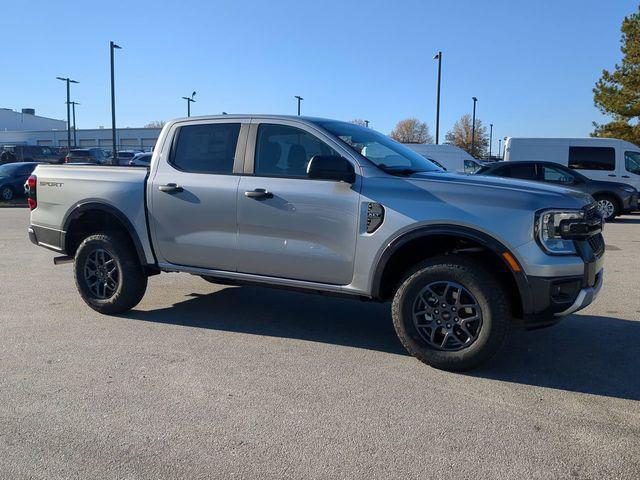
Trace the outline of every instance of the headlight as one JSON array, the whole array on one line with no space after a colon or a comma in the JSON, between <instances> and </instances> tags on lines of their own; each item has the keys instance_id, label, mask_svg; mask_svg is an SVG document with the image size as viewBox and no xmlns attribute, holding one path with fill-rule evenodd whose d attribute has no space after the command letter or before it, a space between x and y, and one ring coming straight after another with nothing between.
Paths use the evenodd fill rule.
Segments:
<instances>
[{"instance_id":1,"label":"headlight","mask_svg":"<svg viewBox=\"0 0 640 480\"><path fill-rule=\"evenodd\" d=\"M575 254L576 252L573 241L574 240L563 238L561 228L568 223L567 221L575 220L579 221L584 219L584 213L580 211L549 210L540 212L537 216L535 227L535 232L536 238L541 247L548 253L559 255Z\"/></svg>"}]
</instances>

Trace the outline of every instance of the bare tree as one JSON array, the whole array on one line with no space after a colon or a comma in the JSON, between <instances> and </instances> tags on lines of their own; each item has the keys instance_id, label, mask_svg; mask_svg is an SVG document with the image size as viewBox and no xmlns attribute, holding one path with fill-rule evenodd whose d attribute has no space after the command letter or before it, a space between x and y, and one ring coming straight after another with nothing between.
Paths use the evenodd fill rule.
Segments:
<instances>
[{"instance_id":1,"label":"bare tree","mask_svg":"<svg viewBox=\"0 0 640 480\"><path fill-rule=\"evenodd\" d=\"M148 123L143 127L145 128L162 128L165 124L166 122L163 120L155 120L157 121L152 121Z\"/></svg>"},{"instance_id":2,"label":"bare tree","mask_svg":"<svg viewBox=\"0 0 640 480\"><path fill-rule=\"evenodd\" d=\"M362 119L358 118L354 119L349 122L352 123L356 125L366 127L367 125L366 121Z\"/></svg>"},{"instance_id":3,"label":"bare tree","mask_svg":"<svg viewBox=\"0 0 640 480\"><path fill-rule=\"evenodd\" d=\"M472 155L478 158L486 156L489 144L489 140L486 127L483 125L481 120L476 119L475 124L475 136L474 145L472 149L472 120L471 115L465 114L456 122L451 130L445 135L445 143L458 147L466 151Z\"/></svg>"},{"instance_id":4,"label":"bare tree","mask_svg":"<svg viewBox=\"0 0 640 480\"><path fill-rule=\"evenodd\" d=\"M433 137L430 135L428 127L426 123L422 122L415 118L409 118L399 121L396 125L394 129L389 136L395 140L402 143L414 143L418 144L433 143Z\"/></svg>"}]
</instances>

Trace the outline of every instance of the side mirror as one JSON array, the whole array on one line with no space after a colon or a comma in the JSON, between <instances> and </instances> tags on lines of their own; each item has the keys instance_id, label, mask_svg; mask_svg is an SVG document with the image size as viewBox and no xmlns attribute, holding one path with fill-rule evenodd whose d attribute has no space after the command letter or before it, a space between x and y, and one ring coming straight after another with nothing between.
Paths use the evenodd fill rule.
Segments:
<instances>
[{"instance_id":1,"label":"side mirror","mask_svg":"<svg viewBox=\"0 0 640 480\"><path fill-rule=\"evenodd\" d=\"M307 167L307 174L309 179L316 179L338 181L342 181L351 184L355 182L355 171L353 165L347 160L341 156L315 155L310 160Z\"/></svg>"}]
</instances>

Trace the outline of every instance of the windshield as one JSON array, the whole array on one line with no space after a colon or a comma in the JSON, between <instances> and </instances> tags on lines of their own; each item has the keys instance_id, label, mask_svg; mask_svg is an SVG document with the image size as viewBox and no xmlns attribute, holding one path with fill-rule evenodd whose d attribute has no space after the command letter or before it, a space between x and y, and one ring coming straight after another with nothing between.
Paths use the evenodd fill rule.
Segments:
<instances>
[{"instance_id":1,"label":"windshield","mask_svg":"<svg viewBox=\"0 0 640 480\"><path fill-rule=\"evenodd\" d=\"M407 174L418 172L440 172L444 170L428 159L416 153L399 143L380 133L368 128L345 122L329 121L320 121L316 123L337 137L349 147L372 162L381 169L390 173Z\"/></svg>"},{"instance_id":2,"label":"windshield","mask_svg":"<svg viewBox=\"0 0 640 480\"><path fill-rule=\"evenodd\" d=\"M625 154L625 167L628 172L640 175L640 152L631 151L627 151Z\"/></svg>"}]
</instances>

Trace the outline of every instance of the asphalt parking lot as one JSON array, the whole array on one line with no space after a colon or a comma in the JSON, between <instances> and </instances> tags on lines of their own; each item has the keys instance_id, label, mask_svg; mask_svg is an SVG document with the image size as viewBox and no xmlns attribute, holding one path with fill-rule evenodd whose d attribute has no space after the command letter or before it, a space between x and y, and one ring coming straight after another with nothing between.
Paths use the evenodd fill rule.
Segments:
<instances>
[{"instance_id":1,"label":"asphalt parking lot","mask_svg":"<svg viewBox=\"0 0 640 480\"><path fill-rule=\"evenodd\" d=\"M75 290L70 265L53 266L53 253L32 245L27 239L28 210L20 208L0 209L0 478L345 478L639 478L640 467L640 215L623 217L606 228L607 253L605 286L596 303L552 328L527 333L513 332L510 344L486 366L469 374L452 374L431 369L405 354L393 332L388 306L266 289L216 286L187 274L165 274L151 278L146 296L136 310L118 317L101 316L86 307Z\"/></svg>"}]
</instances>

